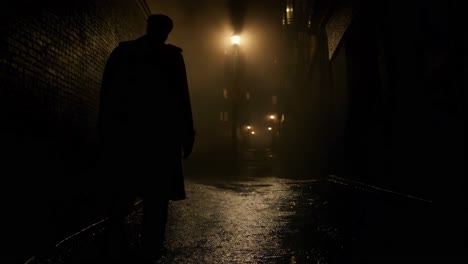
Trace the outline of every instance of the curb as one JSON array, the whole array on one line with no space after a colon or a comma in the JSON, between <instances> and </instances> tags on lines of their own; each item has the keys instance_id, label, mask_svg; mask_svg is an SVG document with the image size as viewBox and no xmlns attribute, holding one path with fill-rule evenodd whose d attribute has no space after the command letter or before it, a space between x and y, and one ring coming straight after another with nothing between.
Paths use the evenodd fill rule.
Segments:
<instances>
[{"instance_id":1,"label":"curb","mask_svg":"<svg viewBox=\"0 0 468 264\"><path fill-rule=\"evenodd\" d=\"M398 196L431 204L433 201L419 197L408 194L401 193L396 191L390 190L375 186L360 182L351 180L349 179L343 178L333 175L329 175L328 177L328 181L333 182L339 184L350 186L353 188L368 191L380 192Z\"/></svg>"}]
</instances>

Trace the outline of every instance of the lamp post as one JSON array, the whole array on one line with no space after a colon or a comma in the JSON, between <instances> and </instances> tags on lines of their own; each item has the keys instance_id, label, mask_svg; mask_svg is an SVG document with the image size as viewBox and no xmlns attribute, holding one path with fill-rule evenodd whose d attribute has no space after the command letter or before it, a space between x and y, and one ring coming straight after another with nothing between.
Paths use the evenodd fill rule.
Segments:
<instances>
[{"instance_id":1,"label":"lamp post","mask_svg":"<svg viewBox=\"0 0 468 264\"><path fill-rule=\"evenodd\" d=\"M233 49L233 72L232 95L231 99L232 101L232 125L231 129L232 137L232 150L236 162L237 155L238 141L237 135L238 119L238 105L239 89L238 84L239 70L239 66L238 51L240 43L240 35L234 35L231 37L231 41Z\"/></svg>"}]
</instances>

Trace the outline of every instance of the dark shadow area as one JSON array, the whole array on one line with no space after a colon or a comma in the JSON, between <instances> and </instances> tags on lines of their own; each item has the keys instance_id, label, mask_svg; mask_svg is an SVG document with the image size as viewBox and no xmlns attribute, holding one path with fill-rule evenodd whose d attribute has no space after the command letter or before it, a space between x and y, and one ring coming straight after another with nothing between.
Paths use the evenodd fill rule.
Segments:
<instances>
[{"instance_id":1,"label":"dark shadow area","mask_svg":"<svg viewBox=\"0 0 468 264\"><path fill-rule=\"evenodd\" d=\"M260 0L242 1L180 0L48 1L6 0L0 4L0 163L3 182L0 194L2 250L0 261L22 263L29 257L44 254L60 263L88 261L105 251L109 211L114 190L134 187L148 171L159 176L170 161L159 158L168 151L162 150L181 129L170 115L179 110L167 99L174 94L156 89L139 89L137 100L124 90L110 100L117 108L106 131L112 140L107 142L108 167L103 167L98 129L99 113L103 100L101 87L107 61L119 43L131 44L126 56L137 55L140 65L152 64L144 53L146 40L133 41L145 33L149 13L166 13L174 19L174 30L167 42L181 47L164 48L151 55L164 57L175 52L184 56L193 109L194 127L197 131L192 154L177 167L188 191L187 197L169 205L169 258L175 263L193 260L203 263L217 258L229 262L312 263L463 261L467 259L465 146L466 64L466 40L461 1L416 0L411 2L358 0ZM130 213L125 233L131 237L130 254L136 254L140 241L143 204L131 207L137 192L125 199L130 208L121 209L120 220ZM151 83L156 75L152 69L138 68L128 59L112 84L118 87L129 85L119 78L130 74L135 84ZM147 191L148 196L167 191L159 181L158 187ZM127 119L130 114L135 122L120 126L115 124ZM165 69L175 65L163 64L155 68ZM180 150L172 154L181 162ZM126 181L118 181L119 176L129 176ZM152 187L154 178L143 185ZM186 77L172 77L175 83ZM240 38L230 42L235 33Z\"/></svg>"}]
</instances>

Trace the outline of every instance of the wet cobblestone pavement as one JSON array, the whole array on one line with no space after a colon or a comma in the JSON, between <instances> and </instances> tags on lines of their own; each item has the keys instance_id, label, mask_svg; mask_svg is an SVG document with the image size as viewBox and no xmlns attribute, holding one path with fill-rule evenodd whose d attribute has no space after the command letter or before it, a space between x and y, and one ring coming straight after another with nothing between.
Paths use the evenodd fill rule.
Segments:
<instances>
[{"instance_id":1,"label":"wet cobblestone pavement","mask_svg":"<svg viewBox=\"0 0 468 264\"><path fill-rule=\"evenodd\" d=\"M433 203L391 195L347 182L335 177L300 179L274 177L273 161L271 153L254 151L246 154L242 170L235 177L218 174L189 177L186 182L187 199L170 203L166 242L167 252L165 263L342 263L381 262L385 260L391 263L406 261L445 259L450 255L454 260L465 256L457 255L464 250L453 249L453 245L459 246L459 241L454 241L452 235L457 229L446 224L455 222L447 215L442 222ZM64 242L56 255L51 258L49 263L88 263L96 259L103 243L105 224L98 224L74 238ZM137 204L134 212L128 219L133 249L138 245L141 222L141 211Z\"/></svg>"},{"instance_id":2,"label":"wet cobblestone pavement","mask_svg":"<svg viewBox=\"0 0 468 264\"><path fill-rule=\"evenodd\" d=\"M312 263L320 263L324 261L323 252L313 252L299 251L293 245L285 246L285 242L289 241L301 231L293 219L300 214L304 214L308 205L312 208L321 206L320 201L309 198L302 197L301 188L312 188L314 182L302 182L273 178L261 178L248 181L220 183L212 185L189 183L189 194L191 199L172 206L168 234L168 247L173 254L169 255L169 261L176 263L285 263L295 259L308 260ZM299 200L308 202L300 205Z\"/></svg>"},{"instance_id":3,"label":"wet cobblestone pavement","mask_svg":"<svg viewBox=\"0 0 468 264\"><path fill-rule=\"evenodd\" d=\"M240 181L221 181L209 185L190 181L186 183L188 199L170 204L166 246L168 250L166 263L327 263L327 256L332 247L341 248L340 237L336 228L317 223L313 228L303 221L297 220L314 211L318 214L327 204L311 191L318 186L317 180L301 181L268 177L270 178L248 179ZM52 263L80 263L92 261L98 254L104 230L100 228L63 247L62 252L53 259ZM142 211L137 209L133 215L129 217L129 232L134 234L132 244L137 244ZM302 237L307 229L314 229L316 237L310 237L310 240L328 240L327 247L313 247Z\"/></svg>"}]
</instances>

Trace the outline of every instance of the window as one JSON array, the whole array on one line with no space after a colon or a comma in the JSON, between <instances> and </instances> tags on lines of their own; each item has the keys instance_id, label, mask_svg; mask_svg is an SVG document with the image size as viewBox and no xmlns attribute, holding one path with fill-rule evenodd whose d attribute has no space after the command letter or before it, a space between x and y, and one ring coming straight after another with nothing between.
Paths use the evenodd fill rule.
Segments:
<instances>
[{"instance_id":1,"label":"window","mask_svg":"<svg viewBox=\"0 0 468 264\"><path fill-rule=\"evenodd\" d=\"M220 121L225 122L229 121L228 120L228 112L220 112Z\"/></svg>"}]
</instances>

